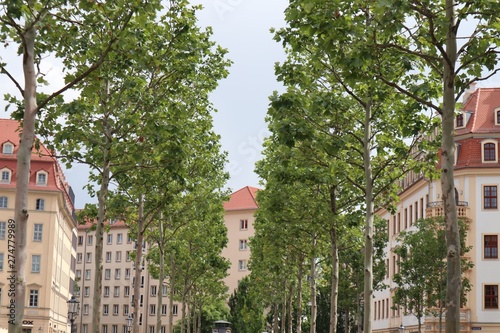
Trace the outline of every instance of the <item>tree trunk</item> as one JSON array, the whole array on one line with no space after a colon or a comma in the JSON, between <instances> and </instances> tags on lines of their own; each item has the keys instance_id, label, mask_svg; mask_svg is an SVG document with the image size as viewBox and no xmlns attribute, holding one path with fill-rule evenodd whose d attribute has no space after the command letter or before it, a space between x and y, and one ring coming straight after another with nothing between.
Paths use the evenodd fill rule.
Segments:
<instances>
[{"instance_id":1,"label":"tree trunk","mask_svg":"<svg viewBox=\"0 0 500 333\"><path fill-rule=\"evenodd\" d=\"M185 333L186 317L186 303L187 283L187 277L185 277L183 285L182 295L181 308L181 328L180 332L183 333Z\"/></svg>"},{"instance_id":2,"label":"tree trunk","mask_svg":"<svg viewBox=\"0 0 500 333\"><path fill-rule=\"evenodd\" d=\"M455 100L455 67L457 55L455 1L453 0L446 0L446 18L448 22L448 26L446 40L446 52L447 58L444 62L443 93L442 138L441 179L443 201L444 205L446 229L447 263L446 315L446 333L455 333L460 331L460 297L462 286L461 276L460 247L460 240L456 206L454 195L454 165L455 149L454 138Z\"/></svg>"},{"instance_id":3,"label":"tree trunk","mask_svg":"<svg viewBox=\"0 0 500 333\"><path fill-rule=\"evenodd\" d=\"M364 160L364 166L366 187L365 191L366 201L365 249L364 268L364 322L364 333L372 333L372 328L373 316L371 306L372 306L373 286L373 236L374 214L373 189L373 179L371 161L371 129L372 107L371 101L368 101L365 106L365 111L364 146L363 156Z\"/></svg>"},{"instance_id":4,"label":"tree trunk","mask_svg":"<svg viewBox=\"0 0 500 333\"><path fill-rule=\"evenodd\" d=\"M331 289L330 308L330 333L337 333L337 328L338 294L339 272L339 260L338 256L337 233L336 226L335 226L337 214L336 197L336 187L332 186L330 189L330 206L333 216L333 225L330 231L331 252L332 268L331 276L332 278Z\"/></svg>"},{"instance_id":5,"label":"tree trunk","mask_svg":"<svg viewBox=\"0 0 500 333\"><path fill-rule=\"evenodd\" d=\"M134 296L134 300L133 304L134 308L133 313L134 313L133 326L133 333L139 333L139 304L141 292L142 262L143 236L144 238L144 199L143 194L139 195L138 219L137 228L136 255L134 263L135 263L135 273Z\"/></svg>"},{"instance_id":6,"label":"tree trunk","mask_svg":"<svg viewBox=\"0 0 500 333\"><path fill-rule=\"evenodd\" d=\"M274 306L273 319L273 333L277 333L279 329L279 322L278 318L279 316L279 312L278 307L279 309L279 304L275 304Z\"/></svg>"},{"instance_id":7,"label":"tree trunk","mask_svg":"<svg viewBox=\"0 0 500 333\"><path fill-rule=\"evenodd\" d=\"M283 287L283 294L281 308L281 314L280 329L281 333L286 333L286 328L287 300L287 295L286 297L287 291L286 284L286 280L284 280Z\"/></svg>"},{"instance_id":8,"label":"tree trunk","mask_svg":"<svg viewBox=\"0 0 500 333\"><path fill-rule=\"evenodd\" d=\"M106 138L105 146L103 149L103 165L101 177L101 184L98 196L98 213L96 230L95 235L95 264L94 285L93 296L92 319L92 333L99 333L100 329L101 309L102 287L102 282L103 266L102 262L103 254L103 247L104 225L106 218L106 210L107 198L111 173L110 168L110 158L112 139L110 125L106 116L103 118L102 123L105 138ZM102 100L102 107L106 108L107 100L109 93L109 82L106 82L104 96Z\"/></svg>"},{"instance_id":9,"label":"tree trunk","mask_svg":"<svg viewBox=\"0 0 500 333\"><path fill-rule=\"evenodd\" d=\"M159 263L159 269L157 297L158 297L157 302L156 326L156 333L161 333L161 319L162 313L161 315L163 292L163 284L165 277L165 271L164 267L165 263L164 256L164 251L165 247L163 241L164 243L164 234L163 219L161 215L159 221L160 234L160 238L158 244L160 254Z\"/></svg>"},{"instance_id":10,"label":"tree trunk","mask_svg":"<svg viewBox=\"0 0 500 333\"><path fill-rule=\"evenodd\" d=\"M287 332L293 332L293 284L290 283L289 287L287 305Z\"/></svg>"},{"instance_id":11,"label":"tree trunk","mask_svg":"<svg viewBox=\"0 0 500 333\"><path fill-rule=\"evenodd\" d=\"M314 256L312 256L311 261L310 273L311 279L310 285L311 291L311 308L310 329L310 333L316 333L316 321L317 315L316 292L316 265ZM315 249L316 245L316 236L314 236L313 241L313 246Z\"/></svg>"},{"instance_id":12,"label":"tree trunk","mask_svg":"<svg viewBox=\"0 0 500 333\"><path fill-rule=\"evenodd\" d=\"M15 309L15 318L8 316L9 320L9 333L21 333L24 313L26 294L26 246L28 215L28 193L30 173L32 147L35 137L35 124L37 111L36 92L37 85L35 68L34 63L34 47L36 36L36 30L34 25L27 29L24 35L23 54L23 70L25 82L24 93L25 108L22 126L22 131L17 156L17 162L14 223L9 222L9 227L8 258L11 259L13 253L15 262L15 269L9 266L9 271L13 271L10 275L15 286L15 295L13 298ZM10 231L15 223L15 233L12 237ZM26 22L28 28L31 22ZM11 248L15 253L10 252Z\"/></svg>"},{"instance_id":13,"label":"tree trunk","mask_svg":"<svg viewBox=\"0 0 500 333\"><path fill-rule=\"evenodd\" d=\"M168 319L169 325L169 333L173 333L173 312L174 298L175 280L174 276L175 276L174 272L175 266L174 259L174 255L173 251L171 251L170 256L170 272L171 272L169 276L170 287L169 296L169 315Z\"/></svg>"},{"instance_id":14,"label":"tree trunk","mask_svg":"<svg viewBox=\"0 0 500 333\"><path fill-rule=\"evenodd\" d=\"M296 324L297 328L296 329L296 333L302 333L302 290L303 268L303 260L304 260L302 255L299 256L298 277L297 298L297 313Z\"/></svg>"}]
</instances>

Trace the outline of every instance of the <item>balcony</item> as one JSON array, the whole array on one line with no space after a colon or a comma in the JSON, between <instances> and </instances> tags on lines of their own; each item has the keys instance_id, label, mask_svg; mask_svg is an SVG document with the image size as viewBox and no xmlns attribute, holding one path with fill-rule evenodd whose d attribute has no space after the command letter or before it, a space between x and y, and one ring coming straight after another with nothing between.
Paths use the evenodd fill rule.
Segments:
<instances>
[{"instance_id":1,"label":"balcony","mask_svg":"<svg viewBox=\"0 0 500 333\"><path fill-rule=\"evenodd\" d=\"M440 333L439 326L439 320L440 318L439 313L439 309L435 308L434 311L435 315L429 314L424 317L423 326L425 328L425 332L434 333ZM460 310L460 332L471 332L471 310L464 308ZM441 323L442 331L443 333L445 329L445 316L446 314L444 310L441 317L442 321Z\"/></svg>"},{"instance_id":2,"label":"balcony","mask_svg":"<svg viewBox=\"0 0 500 333\"><path fill-rule=\"evenodd\" d=\"M426 218L442 216L444 216L444 208L443 201L436 201L434 202L430 202L427 204L426 211ZM460 218L469 218L469 211L468 202L462 201L458 201L457 203L456 201L457 212L457 216Z\"/></svg>"}]
</instances>

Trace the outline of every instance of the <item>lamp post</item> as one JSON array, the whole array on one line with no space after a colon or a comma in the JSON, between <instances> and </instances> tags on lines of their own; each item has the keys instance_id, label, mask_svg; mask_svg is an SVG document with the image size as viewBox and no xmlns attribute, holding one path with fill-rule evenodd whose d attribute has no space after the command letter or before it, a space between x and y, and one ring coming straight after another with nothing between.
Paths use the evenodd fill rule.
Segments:
<instances>
[{"instance_id":1,"label":"lamp post","mask_svg":"<svg viewBox=\"0 0 500 333\"><path fill-rule=\"evenodd\" d=\"M68 307L68 317L70 321L71 325L71 333L75 333L74 330L74 322L78 314L79 310L79 303L77 299L76 299L74 295L72 295L71 299L67 301Z\"/></svg>"},{"instance_id":2,"label":"lamp post","mask_svg":"<svg viewBox=\"0 0 500 333\"><path fill-rule=\"evenodd\" d=\"M401 323L398 329L399 333L404 333L405 329L405 326Z\"/></svg>"},{"instance_id":3,"label":"lamp post","mask_svg":"<svg viewBox=\"0 0 500 333\"><path fill-rule=\"evenodd\" d=\"M129 314L128 318L126 319L127 321L127 332L130 333L131 331L133 319L133 317Z\"/></svg>"}]
</instances>

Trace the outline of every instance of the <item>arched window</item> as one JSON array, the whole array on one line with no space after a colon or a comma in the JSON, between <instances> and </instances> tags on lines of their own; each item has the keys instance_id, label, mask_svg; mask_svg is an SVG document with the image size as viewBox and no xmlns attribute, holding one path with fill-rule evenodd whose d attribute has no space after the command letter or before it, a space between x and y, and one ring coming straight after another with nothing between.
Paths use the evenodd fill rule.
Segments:
<instances>
[{"instance_id":1,"label":"arched window","mask_svg":"<svg viewBox=\"0 0 500 333\"><path fill-rule=\"evenodd\" d=\"M7 142L3 144L2 150L3 154L13 154L14 147L12 143Z\"/></svg>"},{"instance_id":2,"label":"arched window","mask_svg":"<svg viewBox=\"0 0 500 333\"><path fill-rule=\"evenodd\" d=\"M482 154L482 162L485 163L492 163L497 162L497 142L498 141L489 139L490 140L485 140L481 142Z\"/></svg>"}]
</instances>

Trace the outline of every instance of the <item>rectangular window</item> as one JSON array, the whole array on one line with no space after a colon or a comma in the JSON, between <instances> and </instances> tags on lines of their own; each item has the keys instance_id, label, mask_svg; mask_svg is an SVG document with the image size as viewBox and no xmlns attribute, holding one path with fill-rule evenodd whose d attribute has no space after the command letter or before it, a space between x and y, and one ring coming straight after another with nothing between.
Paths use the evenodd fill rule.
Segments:
<instances>
[{"instance_id":1,"label":"rectangular window","mask_svg":"<svg viewBox=\"0 0 500 333\"><path fill-rule=\"evenodd\" d=\"M421 218L424 218L424 200L422 197L420 200L420 214Z\"/></svg>"},{"instance_id":2,"label":"rectangular window","mask_svg":"<svg viewBox=\"0 0 500 333\"><path fill-rule=\"evenodd\" d=\"M413 224L413 207L411 204L409 207L409 226L410 228Z\"/></svg>"},{"instance_id":3,"label":"rectangular window","mask_svg":"<svg viewBox=\"0 0 500 333\"><path fill-rule=\"evenodd\" d=\"M115 269L115 279L118 280L120 279L121 271L121 269Z\"/></svg>"},{"instance_id":4,"label":"rectangular window","mask_svg":"<svg viewBox=\"0 0 500 333\"><path fill-rule=\"evenodd\" d=\"M239 249L243 251L246 250L247 250L247 240L245 239L241 239L243 240L239 240Z\"/></svg>"},{"instance_id":5,"label":"rectangular window","mask_svg":"<svg viewBox=\"0 0 500 333\"><path fill-rule=\"evenodd\" d=\"M8 198L4 196L2 197L0 197L0 208L8 208Z\"/></svg>"},{"instance_id":6,"label":"rectangular window","mask_svg":"<svg viewBox=\"0 0 500 333\"><path fill-rule=\"evenodd\" d=\"M103 307L103 315L108 315L109 313L109 306L108 304L104 304Z\"/></svg>"},{"instance_id":7,"label":"rectangular window","mask_svg":"<svg viewBox=\"0 0 500 333\"><path fill-rule=\"evenodd\" d=\"M0 239L5 239L6 233L6 222L0 222Z\"/></svg>"},{"instance_id":8,"label":"rectangular window","mask_svg":"<svg viewBox=\"0 0 500 333\"><path fill-rule=\"evenodd\" d=\"M89 286L85 286L84 289L84 295L85 297L89 297L90 295L90 288Z\"/></svg>"},{"instance_id":9,"label":"rectangular window","mask_svg":"<svg viewBox=\"0 0 500 333\"><path fill-rule=\"evenodd\" d=\"M44 203L45 203L44 199L36 199L36 210L40 211L44 211Z\"/></svg>"},{"instance_id":10,"label":"rectangular window","mask_svg":"<svg viewBox=\"0 0 500 333\"><path fill-rule=\"evenodd\" d=\"M151 304L150 307L150 315L155 315L156 313L156 306L155 304Z\"/></svg>"},{"instance_id":11,"label":"rectangular window","mask_svg":"<svg viewBox=\"0 0 500 333\"><path fill-rule=\"evenodd\" d=\"M88 333L88 324L83 324L83 332L81 333Z\"/></svg>"},{"instance_id":12,"label":"rectangular window","mask_svg":"<svg viewBox=\"0 0 500 333\"><path fill-rule=\"evenodd\" d=\"M115 286L114 289L114 297L119 297L120 295L120 288L119 286Z\"/></svg>"},{"instance_id":13,"label":"rectangular window","mask_svg":"<svg viewBox=\"0 0 500 333\"><path fill-rule=\"evenodd\" d=\"M110 293L110 289L109 286L105 286L103 290L104 296L105 297L109 297Z\"/></svg>"},{"instance_id":14,"label":"rectangular window","mask_svg":"<svg viewBox=\"0 0 500 333\"><path fill-rule=\"evenodd\" d=\"M39 296L38 290L30 290L29 299L29 307L38 307L38 294Z\"/></svg>"},{"instance_id":15,"label":"rectangular window","mask_svg":"<svg viewBox=\"0 0 500 333\"><path fill-rule=\"evenodd\" d=\"M90 280L91 272L91 271L92 270L88 269L86 270L85 271L85 280Z\"/></svg>"},{"instance_id":16,"label":"rectangular window","mask_svg":"<svg viewBox=\"0 0 500 333\"><path fill-rule=\"evenodd\" d=\"M240 230L248 230L248 221L247 219L244 219L240 220Z\"/></svg>"},{"instance_id":17,"label":"rectangular window","mask_svg":"<svg viewBox=\"0 0 500 333\"><path fill-rule=\"evenodd\" d=\"M131 251L126 251L126 260L127 262L131 261Z\"/></svg>"},{"instance_id":18,"label":"rectangular window","mask_svg":"<svg viewBox=\"0 0 500 333\"><path fill-rule=\"evenodd\" d=\"M109 252L106 252L106 262L111 262L111 258L112 256L111 252L107 251Z\"/></svg>"},{"instance_id":19,"label":"rectangular window","mask_svg":"<svg viewBox=\"0 0 500 333\"><path fill-rule=\"evenodd\" d=\"M81 253L77 253L77 263L81 263L82 262L83 254Z\"/></svg>"},{"instance_id":20,"label":"rectangular window","mask_svg":"<svg viewBox=\"0 0 500 333\"><path fill-rule=\"evenodd\" d=\"M393 221L393 234L394 236L397 232L396 221L396 216L394 216L392 217Z\"/></svg>"},{"instance_id":21,"label":"rectangular window","mask_svg":"<svg viewBox=\"0 0 500 333\"><path fill-rule=\"evenodd\" d=\"M83 313L84 315L88 315L89 313L89 306L88 304L84 304L83 309Z\"/></svg>"},{"instance_id":22,"label":"rectangular window","mask_svg":"<svg viewBox=\"0 0 500 333\"><path fill-rule=\"evenodd\" d=\"M123 306L123 315L128 315L129 313L129 306L130 305L126 304L124 305Z\"/></svg>"},{"instance_id":23,"label":"rectangular window","mask_svg":"<svg viewBox=\"0 0 500 333\"><path fill-rule=\"evenodd\" d=\"M496 159L496 145L493 143L485 143L483 146L484 157L484 161L495 161Z\"/></svg>"},{"instance_id":24,"label":"rectangular window","mask_svg":"<svg viewBox=\"0 0 500 333\"><path fill-rule=\"evenodd\" d=\"M102 325L102 333L108 333L108 325Z\"/></svg>"},{"instance_id":25,"label":"rectangular window","mask_svg":"<svg viewBox=\"0 0 500 333\"><path fill-rule=\"evenodd\" d=\"M32 255L32 259L31 272L34 273L40 273L41 259L41 255Z\"/></svg>"},{"instance_id":26,"label":"rectangular window","mask_svg":"<svg viewBox=\"0 0 500 333\"><path fill-rule=\"evenodd\" d=\"M129 297L130 293L130 287L128 286L124 286L124 295L125 297Z\"/></svg>"},{"instance_id":27,"label":"rectangular window","mask_svg":"<svg viewBox=\"0 0 500 333\"><path fill-rule=\"evenodd\" d=\"M93 243L93 237L92 235L88 235L87 238L87 245L92 245Z\"/></svg>"},{"instance_id":28,"label":"rectangular window","mask_svg":"<svg viewBox=\"0 0 500 333\"><path fill-rule=\"evenodd\" d=\"M4 261L4 253L0 253L0 271L3 271Z\"/></svg>"},{"instance_id":29,"label":"rectangular window","mask_svg":"<svg viewBox=\"0 0 500 333\"><path fill-rule=\"evenodd\" d=\"M417 222L418 218L418 201L416 201L415 204L415 222Z\"/></svg>"},{"instance_id":30,"label":"rectangular window","mask_svg":"<svg viewBox=\"0 0 500 333\"><path fill-rule=\"evenodd\" d=\"M484 299L484 307L487 309L498 309L498 285L485 285L485 287L484 292L485 290Z\"/></svg>"},{"instance_id":31,"label":"rectangular window","mask_svg":"<svg viewBox=\"0 0 500 333\"><path fill-rule=\"evenodd\" d=\"M166 316L167 314L167 305L163 304L162 303L161 314L162 316Z\"/></svg>"},{"instance_id":32,"label":"rectangular window","mask_svg":"<svg viewBox=\"0 0 500 333\"><path fill-rule=\"evenodd\" d=\"M456 116L456 127L464 127L464 115L461 113Z\"/></svg>"},{"instance_id":33,"label":"rectangular window","mask_svg":"<svg viewBox=\"0 0 500 333\"><path fill-rule=\"evenodd\" d=\"M397 226L398 234L401 230L401 214L399 211L397 214Z\"/></svg>"},{"instance_id":34,"label":"rectangular window","mask_svg":"<svg viewBox=\"0 0 500 333\"><path fill-rule=\"evenodd\" d=\"M484 258L498 258L498 236L496 235L485 235L484 238Z\"/></svg>"},{"instance_id":35,"label":"rectangular window","mask_svg":"<svg viewBox=\"0 0 500 333\"><path fill-rule=\"evenodd\" d=\"M119 315L119 306L118 304L114 304L113 307L113 315Z\"/></svg>"},{"instance_id":36,"label":"rectangular window","mask_svg":"<svg viewBox=\"0 0 500 333\"><path fill-rule=\"evenodd\" d=\"M157 293L157 286L151 286L151 295L152 297L156 297Z\"/></svg>"},{"instance_id":37,"label":"rectangular window","mask_svg":"<svg viewBox=\"0 0 500 333\"><path fill-rule=\"evenodd\" d=\"M78 236L78 244L79 246L83 245L83 236Z\"/></svg>"},{"instance_id":38,"label":"rectangular window","mask_svg":"<svg viewBox=\"0 0 500 333\"><path fill-rule=\"evenodd\" d=\"M246 264L246 260L239 260L238 265L239 272L240 271L245 271L247 269Z\"/></svg>"},{"instance_id":39,"label":"rectangular window","mask_svg":"<svg viewBox=\"0 0 500 333\"><path fill-rule=\"evenodd\" d=\"M2 171L1 176L1 182L4 183L10 183L10 171Z\"/></svg>"},{"instance_id":40,"label":"rectangular window","mask_svg":"<svg viewBox=\"0 0 500 333\"><path fill-rule=\"evenodd\" d=\"M82 271L80 270L76 270L75 275L78 280L82 279L81 278L81 275Z\"/></svg>"},{"instance_id":41,"label":"rectangular window","mask_svg":"<svg viewBox=\"0 0 500 333\"><path fill-rule=\"evenodd\" d=\"M86 253L86 261L87 263L91 263L92 259L92 253Z\"/></svg>"},{"instance_id":42,"label":"rectangular window","mask_svg":"<svg viewBox=\"0 0 500 333\"><path fill-rule=\"evenodd\" d=\"M408 227L408 210L409 209L405 208L404 213L404 226L406 230Z\"/></svg>"},{"instance_id":43,"label":"rectangular window","mask_svg":"<svg viewBox=\"0 0 500 333\"><path fill-rule=\"evenodd\" d=\"M483 194L484 204L484 208L487 209L496 209L497 207L497 186L484 186L483 190L484 196Z\"/></svg>"},{"instance_id":44,"label":"rectangular window","mask_svg":"<svg viewBox=\"0 0 500 333\"><path fill-rule=\"evenodd\" d=\"M47 183L47 175L44 173L38 173L37 178L37 183L35 184L40 185L46 185Z\"/></svg>"},{"instance_id":45,"label":"rectangular window","mask_svg":"<svg viewBox=\"0 0 500 333\"><path fill-rule=\"evenodd\" d=\"M113 236L112 234L108 234L107 237L107 244L112 244Z\"/></svg>"},{"instance_id":46,"label":"rectangular window","mask_svg":"<svg viewBox=\"0 0 500 333\"><path fill-rule=\"evenodd\" d=\"M110 279L110 275L111 271L110 269L105 269L105 279L108 280Z\"/></svg>"},{"instance_id":47,"label":"rectangular window","mask_svg":"<svg viewBox=\"0 0 500 333\"><path fill-rule=\"evenodd\" d=\"M125 268L125 279L130 279L130 268Z\"/></svg>"},{"instance_id":48,"label":"rectangular window","mask_svg":"<svg viewBox=\"0 0 500 333\"><path fill-rule=\"evenodd\" d=\"M115 261L117 262L121 262L121 253L123 252L119 251L116 251L115 257Z\"/></svg>"},{"instance_id":49,"label":"rectangular window","mask_svg":"<svg viewBox=\"0 0 500 333\"><path fill-rule=\"evenodd\" d=\"M173 305L172 311L173 315L178 315L178 305Z\"/></svg>"},{"instance_id":50,"label":"rectangular window","mask_svg":"<svg viewBox=\"0 0 500 333\"><path fill-rule=\"evenodd\" d=\"M118 235L117 233L117 244L122 244L123 240L123 234L119 233Z\"/></svg>"},{"instance_id":51,"label":"rectangular window","mask_svg":"<svg viewBox=\"0 0 500 333\"><path fill-rule=\"evenodd\" d=\"M162 285L162 296L164 297L168 296L168 289L166 285Z\"/></svg>"}]
</instances>

